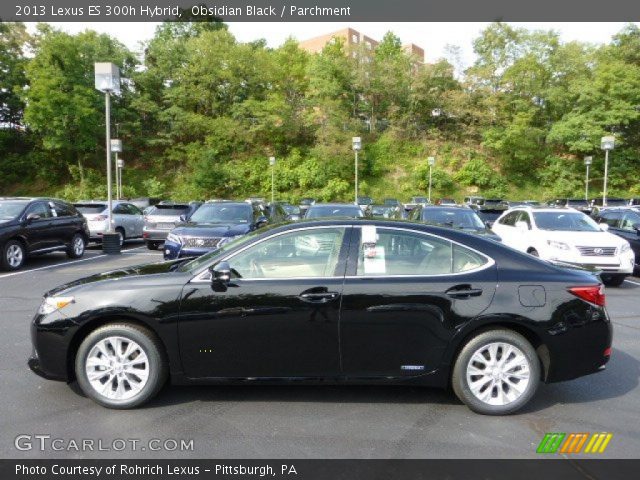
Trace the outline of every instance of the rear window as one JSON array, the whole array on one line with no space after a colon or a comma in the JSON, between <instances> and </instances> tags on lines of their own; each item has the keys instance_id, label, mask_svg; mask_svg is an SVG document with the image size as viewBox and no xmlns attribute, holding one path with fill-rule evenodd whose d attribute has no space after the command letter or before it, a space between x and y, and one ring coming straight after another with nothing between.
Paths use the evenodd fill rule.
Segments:
<instances>
[{"instance_id":1,"label":"rear window","mask_svg":"<svg viewBox=\"0 0 640 480\"><path fill-rule=\"evenodd\" d=\"M97 214L103 212L107 208L106 204L74 204L75 208L82 214Z\"/></svg>"},{"instance_id":2,"label":"rear window","mask_svg":"<svg viewBox=\"0 0 640 480\"><path fill-rule=\"evenodd\" d=\"M190 210L190 205L156 205L152 210L147 213L148 215L161 216L179 216L186 213Z\"/></svg>"}]
</instances>

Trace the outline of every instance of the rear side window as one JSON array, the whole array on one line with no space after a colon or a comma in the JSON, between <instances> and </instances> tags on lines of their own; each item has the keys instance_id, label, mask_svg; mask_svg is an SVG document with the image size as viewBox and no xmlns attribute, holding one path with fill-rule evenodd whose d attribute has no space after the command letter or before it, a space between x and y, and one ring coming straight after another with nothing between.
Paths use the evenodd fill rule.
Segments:
<instances>
[{"instance_id":1,"label":"rear side window","mask_svg":"<svg viewBox=\"0 0 640 480\"><path fill-rule=\"evenodd\" d=\"M487 263L488 259L464 247L454 244L446 239L416 232L386 229L379 229L373 226L365 226L362 231L357 269L357 276L417 275L417 276L442 275L460 273L478 268Z\"/></svg>"},{"instance_id":2,"label":"rear side window","mask_svg":"<svg viewBox=\"0 0 640 480\"><path fill-rule=\"evenodd\" d=\"M75 208L70 205L59 202L52 202L56 213L56 216L60 217L64 217L75 216L76 214Z\"/></svg>"}]
</instances>

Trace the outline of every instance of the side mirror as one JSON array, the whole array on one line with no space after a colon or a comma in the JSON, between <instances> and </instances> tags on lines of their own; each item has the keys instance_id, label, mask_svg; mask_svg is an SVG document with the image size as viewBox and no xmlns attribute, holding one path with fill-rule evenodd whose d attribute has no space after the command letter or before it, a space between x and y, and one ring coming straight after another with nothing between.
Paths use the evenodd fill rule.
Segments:
<instances>
[{"instance_id":1,"label":"side mirror","mask_svg":"<svg viewBox=\"0 0 640 480\"><path fill-rule=\"evenodd\" d=\"M219 292L223 292L227 290L227 287L231 279L231 268L228 262L222 261L210 268L211 276L211 282L213 290Z\"/></svg>"},{"instance_id":2,"label":"side mirror","mask_svg":"<svg viewBox=\"0 0 640 480\"><path fill-rule=\"evenodd\" d=\"M27 215L26 219L27 223L31 223L32 221L40 219L41 217L39 214L35 213L31 213Z\"/></svg>"},{"instance_id":3,"label":"side mirror","mask_svg":"<svg viewBox=\"0 0 640 480\"><path fill-rule=\"evenodd\" d=\"M182 222L186 222L187 220L187 216L186 214L182 214L179 216L179 220Z\"/></svg>"},{"instance_id":4,"label":"side mirror","mask_svg":"<svg viewBox=\"0 0 640 480\"><path fill-rule=\"evenodd\" d=\"M640 223L636 223L632 225L632 227L639 235L640 233Z\"/></svg>"},{"instance_id":5,"label":"side mirror","mask_svg":"<svg viewBox=\"0 0 640 480\"><path fill-rule=\"evenodd\" d=\"M263 227L264 226L268 223L268 218L265 216L259 216L256 222L256 227L259 228Z\"/></svg>"},{"instance_id":6,"label":"side mirror","mask_svg":"<svg viewBox=\"0 0 640 480\"><path fill-rule=\"evenodd\" d=\"M609 230L609 225L605 223L600 223L599 226L600 230L605 232Z\"/></svg>"},{"instance_id":7,"label":"side mirror","mask_svg":"<svg viewBox=\"0 0 640 480\"><path fill-rule=\"evenodd\" d=\"M529 227L527 223L523 221L519 221L515 223L515 227L519 230L524 231L528 231L529 229Z\"/></svg>"},{"instance_id":8,"label":"side mirror","mask_svg":"<svg viewBox=\"0 0 640 480\"><path fill-rule=\"evenodd\" d=\"M492 227L492 222L488 221L486 221L484 222L487 229L491 229Z\"/></svg>"}]
</instances>

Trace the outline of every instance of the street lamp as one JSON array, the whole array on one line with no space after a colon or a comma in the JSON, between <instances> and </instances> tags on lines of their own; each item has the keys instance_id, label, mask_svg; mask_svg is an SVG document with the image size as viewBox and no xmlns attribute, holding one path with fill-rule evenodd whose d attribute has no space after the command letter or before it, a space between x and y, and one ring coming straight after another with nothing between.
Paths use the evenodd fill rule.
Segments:
<instances>
[{"instance_id":1,"label":"street lamp","mask_svg":"<svg viewBox=\"0 0 640 480\"><path fill-rule=\"evenodd\" d=\"M271 167L271 203L273 206L274 200L274 183L275 177L274 175L276 162L276 158L274 156L270 156L272 157L269 157L269 164Z\"/></svg>"},{"instance_id":2,"label":"street lamp","mask_svg":"<svg viewBox=\"0 0 640 480\"><path fill-rule=\"evenodd\" d=\"M430 156L427 160L428 160L429 170L429 174L428 195L428 202L431 203L431 199L432 181L432 169L435 163L435 158L434 156Z\"/></svg>"},{"instance_id":3,"label":"street lamp","mask_svg":"<svg viewBox=\"0 0 640 480\"><path fill-rule=\"evenodd\" d=\"M106 235L113 234L112 213L112 189L111 166L110 110L110 98L111 94L120 94L120 74L119 69L114 63L95 63L94 67L95 79L95 88L105 94L106 142L106 157L107 179L108 213L107 212L108 228ZM103 248L111 248L108 236L103 238ZM120 245L118 241L118 247L114 253L118 253Z\"/></svg>"},{"instance_id":4,"label":"street lamp","mask_svg":"<svg viewBox=\"0 0 640 480\"><path fill-rule=\"evenodd\" d=\"M120 160L117 154L122 152L122 141L119 139L111 139L110 143L111 151L115 153L116 167L116 198L119 200L122 194L121 189L121 173L119 165L120 165Z\"/></svg>"},{"instance_id":5,"label":"street lamp","mask_svg":"<svg viewBox=\"0 0 640 480\"><path fill-rule=\"evenodd\" d=\"M584 163L586 167L585 191L585 200L588 202L589 174L589 169L592 162L593 157L591 156L585 156L584 159Z\"/></svg>"},{"instance_id":6,"label":"street lamp","mask_svg":"<svg viewBox=\"0 0 640 480\"><path fill-rule=\"evenodd\" d=\"M358 204L358 154L362 147L361 137L352 137L352 148L355 153L355 204Z\"/></svg>"},{"instance_id":7,"label":"street lamp","mask_svg":"<svg viewBox=\"0 0 640 480\"><path fill-rule=\"evenodd\" d=\"M605 166L604 173L603 196L603 206L607 206L607 189L608 173L608 169L609 151L613 150L615 146L615 136L605 136L601 138L601 149L605 151Z\"/></svg>"}]
</instances>

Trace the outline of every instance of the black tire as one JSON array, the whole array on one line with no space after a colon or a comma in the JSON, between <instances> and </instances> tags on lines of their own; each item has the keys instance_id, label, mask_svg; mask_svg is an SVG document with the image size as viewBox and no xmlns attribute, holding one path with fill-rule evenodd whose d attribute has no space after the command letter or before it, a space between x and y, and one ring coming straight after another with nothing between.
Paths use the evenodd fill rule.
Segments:
<instances>
[{"instance_id":1,"label":"black tire","mask_svg":"<svg viewBox=\"0 0 640 480\"><path fill-rule=\"evenodd\" d=\"M73 259L80 258L83 256L86 249L86 240L84 236L80 233L76 233L73 237L70 245L66 251L68 257ZM80 250L80 243L78 242L83 242Z\"/></svg>"},{"instance_id":2,"label":"black tire","mask_svg":"<svg viewBox=\"0 0 640 480\"><path fill-rule=\"evenodd\" d=\"M120 235L120 244L121 248L123 246L126 239L126 236L124 228L120 227L117 227L114 231Z\"/></svg>"},{"instance_id":3,"label":"black tire","mask_svg":"<svg viewBox=\"0 0 640 480\"><path fill-rule=\"evenodd\" d=\"M168 373L168 365L162 345L155 335L145 328L135 325L124 323L103 325L90 333L81 343L75 358L75 373L78 384L84 393L93 400L103 406L114 409L129 409L137 407L148 401L158 393L166 381ZM101 394L92 386L86 373L85 366L90 353L96 344L110 337L123 337L138 344L146 355L148 362L148 377L143 387L132 398L124 399L111 399ZM105 385L110 382L104 381Z\"/></svg>"},{"instance_id":4,"label":"black tire","mask_svg":"<svg viewBox=\"0 0 640 480\"><path fill-rule=\"evenodd\" d=\"M23 267L27 257L27 253L23 244L17 240L8 240L2 248L2 257L0 260L0 265L3 270L14 271Z\"/></svg>"},{"instance_id":5,"label":"black tire","mask_svg":"<svg viewBox=\"0 0 640 480\"><path fill-rule=\"evenodd\" d=\"M159 243L150 241L148 241L147 240L146 245L149 250L157 250L159 246Z\"/></svg>"},{"instance_id":6,"label":"black tire","mask_svg":"<svg viewBox=\"0 0 640 480\"><path fill-rule=\"evenodd\" d=\"M539 253L535 248L531 248L526 252L535 257L540 257Z\"/></svg>"},{"instance_id":7,"label":"black tire","mask_svg":"<svg viewBox=\"0 0 640 480\"><path fill-rule=\"evenodd\" d=\"M626 275L616 274L612 274L608 275L601 275L601 279L605 286L613 287L617 287L621 286L626 278Z\"/></svg>"},{"instance_id":8,"label":"black tire","mask_svg":"<svg viewBox=\"0 0 640 480\"><path fill-rule=\"evenodd\" d=\"M500 328L483 331L469 340L464 346L457 357L454 367L451 380L453 389L459 399L469 407L474 412L486 415L507 415L515 412L527 404L534 394L540 382L541 372L540 361L533 347L526 338L514 331ZM467 369L470 365L471 358L477 351L495 342L497 342L518 348L526 359L529 370L529 376L528 383L520 396L510 402L503 405L493 405L482 400L475 396L470 387L467 378ZM500 387L496 386L495 394ZM494 391L491 385L492 395Z\"/></svg>"}]
</instances>

